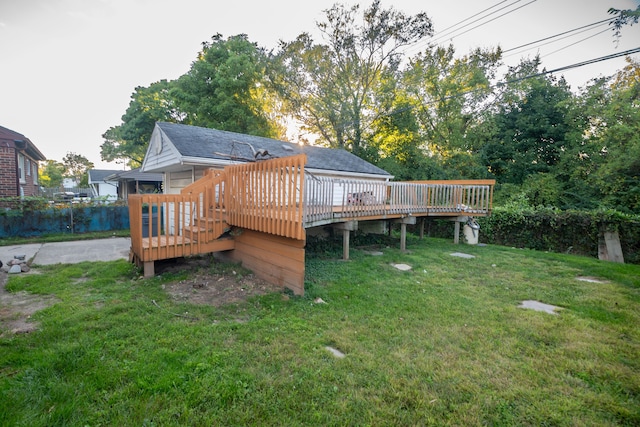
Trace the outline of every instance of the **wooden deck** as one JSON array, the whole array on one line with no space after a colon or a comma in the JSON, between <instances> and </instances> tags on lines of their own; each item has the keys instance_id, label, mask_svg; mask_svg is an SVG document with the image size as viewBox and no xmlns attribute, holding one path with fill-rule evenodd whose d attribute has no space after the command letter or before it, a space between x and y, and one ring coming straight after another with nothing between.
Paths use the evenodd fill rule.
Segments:
<instances>
[{"instance_id":1,"label":"wooden deck","mask_svg":"<svg viewBox=\"0 0 640 427\"><path fill-rule=\"evenodd\" d=\"M348 234L353 222L389 220L401 221L403 225L415 223L415 218L448 218L463 221L468 217L485 216L491 214L494 180L396 182L336 179L305 174L305 155L225 167L224 171L211 171L176 195L130 195L129 208L133 260L145 268L145 275L153 275L153 261L212 252L231 251L250 257L254 268L268 270L270 280L295 288L293 292L304 292L304 274L297 271L284 274L292 262L300 268L300 256L304 262L304 247L307 229L322 226L335 225ZM264 245L256 243L261 238L278 249L282 279L268 261L256 255L256 246L264 250ZM250 239L237 237L245 231L252 232ZM243 249L237 248L236 243L243 242Z\"/></svg>"}]
</instances>

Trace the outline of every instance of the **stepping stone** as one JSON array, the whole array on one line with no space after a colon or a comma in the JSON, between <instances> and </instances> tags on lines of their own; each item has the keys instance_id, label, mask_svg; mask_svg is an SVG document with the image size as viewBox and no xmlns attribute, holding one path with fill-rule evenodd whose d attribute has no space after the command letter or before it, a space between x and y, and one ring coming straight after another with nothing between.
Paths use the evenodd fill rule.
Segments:
<instances>
[{"instance_id":1,"label":"stepping stone","mask_svg":"<svg viewBox=\"0 0 640 427\"><path fill-rule=\"evenodd\" d=\"M475 256L473 255L462 253L457 252L449 254L452 256L461 258L470 259L475 258Z\"/></svg>"},{"instance_id":2,"label":"stepping stone","mask_svg":"<svg viewBox=\"0 0 640 427\"><path fill-rule=\"evenodd\" d=\"M412 269L412 267L406 264L392 264L392 266L399 270L404 271L408 271Z\"/></svg>"},{"instance_id":3,"label":"stepping stone","mask_svg":"<svg viewBox=\"0 0 640 427\"><path fill-rule=\"evenodd\" d=\"M366 254L373 256L380 256L384 255L384 253L379 251L367 251Z\"/></svg>"},{"instance_id":4,"label":"stepping stone","mask_svg":"<svg viewBox=\"0 0 640 427\"><path fill-rule=\"evenodd\" d=\"M517 307L521 308L532 309L536 311L540 311L555 315L557 315L556 310L560 309L562 308L551 305L532 300L527 300L520 303L522 304Z\"/></svg>"},{"instance_id":5,"label":"stepping stone","mask_svg":"<svg viewBox=\"0 0 640 427\"><path fill-rule=\"evenodd\" d=\"M332 347L328 346L326 346L325 349L332 353L336 358L344 358L345 356L345 354L338 350Z\"/></svg>"},{"instance_id":6,"label":"stepping stone","mask_svg":"<svg viewBox=\"0 0 640 427\"><path fill-rule=\"evenodd\" d=\"M580 276L576 278L577 280L586 282L595 283L607 283L607 281L593 277L586 277Z\"/></svg>"}]
</instances>

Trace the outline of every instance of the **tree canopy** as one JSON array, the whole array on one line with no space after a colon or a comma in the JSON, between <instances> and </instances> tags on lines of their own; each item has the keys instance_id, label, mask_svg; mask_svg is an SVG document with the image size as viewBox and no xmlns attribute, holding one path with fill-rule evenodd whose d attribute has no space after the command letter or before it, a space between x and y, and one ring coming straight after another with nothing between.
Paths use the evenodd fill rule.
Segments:
<instances>
[{"instance_id":1,"label":"tree canopy","mask_svg":"<svg viewBox=\"0 0 640 427\"><path fill-rule=\"evenodd\" d=\"M204 42L200 51L186 74L173 81L162 80L145 87L137 87L131 97L130 104L122 118L122 124L110 128L103 134L104 142L101 146L101 158L106 161L123 160L135 168L142 163L156 121L167 121L270 137L282 137L283 128L271 105L272 100L265 88L265 53L249 40L246 35L233 36L225 39L218 33L210 42Z\"/></svg>"},{"instance_id":2,"label":"tree canopy","mask_svg":"<svg viewBox=\"0 0 640 427\"><path fill-rule=\"evenodd\" d=\"M390 112L391 104L378 102L381 97L393 96L393 85L389 85L400 65L402 57L401 49L422 40L433 33L431 21L424 13L408 16L392 8L382 9L379 0L375 0L359 17L360 5L348 8L338 3L326 11L326 20L318 24L324 43L316 43L308 33L301 34L293 42L281 42L279 52L272 57L272 84L279 95L284 99L286 111L302 124L305 129L319 135L322 142L330 147L345 148L357 155L363 155L368 145L367 137L373 132L373 123L377 118Z\"/></svg>"},{"instance_id":3,"label":"tree canopy","mask_svg":"<svg viewBox=\"0 0 640 427\"><path fill-rule=\"evenodd\" d=\"M502 52L498 46L457 53L453 47L426 44L433 32L432 23L426 13L407 15L376 0L365 7L336 4L327 10L318 24L320 41L305 32L270 51L251 42L245 34L227 37L217 34L203 44L188 72L173 81L164 80L136 88L121 123L106 130L101 150L103 160L125 159L132 167L141 163L156 121L167 121L284 139L287 123L294 123L317 138L315 143L348 150L388 171L400 180L424 179L497 178L497 202L516 198L529 204L571 208L608 207L630 212L640 208L640 107L640 65L630 58L626 67L613 76L595 79L579 90L572 90L564 79L547 73L538 57L523 59L500 76ZM612 10L614 31L638 22L638 10ZM411 56L409 52L417 45L422 49Z\"/></svg>"}]
</instances>

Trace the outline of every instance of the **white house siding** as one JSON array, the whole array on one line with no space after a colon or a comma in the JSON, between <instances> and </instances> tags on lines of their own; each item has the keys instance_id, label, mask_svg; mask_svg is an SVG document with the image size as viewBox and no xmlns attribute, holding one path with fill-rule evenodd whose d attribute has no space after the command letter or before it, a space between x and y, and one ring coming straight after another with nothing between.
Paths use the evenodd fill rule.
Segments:
<instances>
[{"instance_id":1,"label":"white house siding","mask_svg":"<svg viewBox=\"0 0 640 427\"><path fill-rule=\"evenodd\" d=\"M176 158L179 157L179 154L167 136L156 126L151 136L149 145L142 166L142 171L147 172L153 172L166 170L172 166L175 166Z\"/></svg>"},{"instance_id":2,"label":"white house siding","mask_svg":"<svg viewBox=\"0 0 640 427\"><path fill-rule=\"evenodd\" d=\"M314 185L313 176L323 180L331 179L332 185L319 193L318 196L326 201L326 192L332 193L331 201L333 206L342 206L349 199L349 194L360 193L370 193L371 199L377 202L383 202L386 198L386 185L388 181L388 177L365 177L349 174L317 172L311 174L307 174L307 185ZM314 190L311 188L306 188L307 193Z\"/></svg>"},{"instance_id":3,"label":"white house siding","mask_svg":"<svg viewBox=\"0 0 640 427\"><path fill-rule=\"evenodd\" d=\"M108 200L117 200L118 196L118 181L107 181L105 182L99 182L91 183L90 186L95 194L92 196Z\"/></svg>"}]
</instances>

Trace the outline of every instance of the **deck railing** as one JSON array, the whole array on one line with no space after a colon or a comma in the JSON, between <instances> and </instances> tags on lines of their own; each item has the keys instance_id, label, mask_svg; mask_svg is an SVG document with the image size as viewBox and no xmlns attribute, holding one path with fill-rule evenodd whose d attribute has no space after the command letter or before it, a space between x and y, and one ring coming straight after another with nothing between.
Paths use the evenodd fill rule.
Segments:
<instances>
[{"instance_id":1,"label":"deck railing","mask_svg":"<svg viewBox=\"0 0 640 427\"><path fill-rule=\"evenodd\" d=\"M172 258L206 252L206 245L219 237L224 233L226 225L223 198L219 196L223 193L224 176L218 175L199 182L199 186L190 188L180 194L144 194L130 195L128 199L132 249L140 261L147 261Z\"/></svg>"},{"instance_id":2,"label":"deck railing","mask_svg":"<svg viewBox=\"0 0 640 427\"><path fill-rule=\"evenodd\" d=\"M227 222L231 225L249 229L296 239L304 240L305 234L302 219L303 214L302 195L304 191L304 166L306 162L306 154L246 164L225 167L226 183Z\"/></svg>"},{"instance_id":3,"label":"deck railing","mask_svg":"<svg viewBox=\"0 0 640 427\"><path fill-rule=\"evenodd\" d=\"M490 214L494 180L397 182L339 179L305 174L306 155L228 166L222 171L210 171L201 179L186 187L178 195L160 194L139 194L129 196L129 208L133 253L142 261L172 258L227 248L222 240L216 240L231 226L243 228L301 240L305 239L305 228L352 220L392 219L408 216L430 216L435 217L468 215L481 216Z\"/></svg>"},{"instance_id":4,"label":"deck railing","mask_svg":"<svg viewBox=\"0 0 640 427\"><path fill-rule=\"evenodd\" d=\"M303 221L306 227L321 225L349 218L385 218L409 215L423 216L488 215L491 209L494 180L432 181L404 182L376 182L360 180L350 180L311 176L305 176L304 213Z\"/></svg>"}]
</instances>

